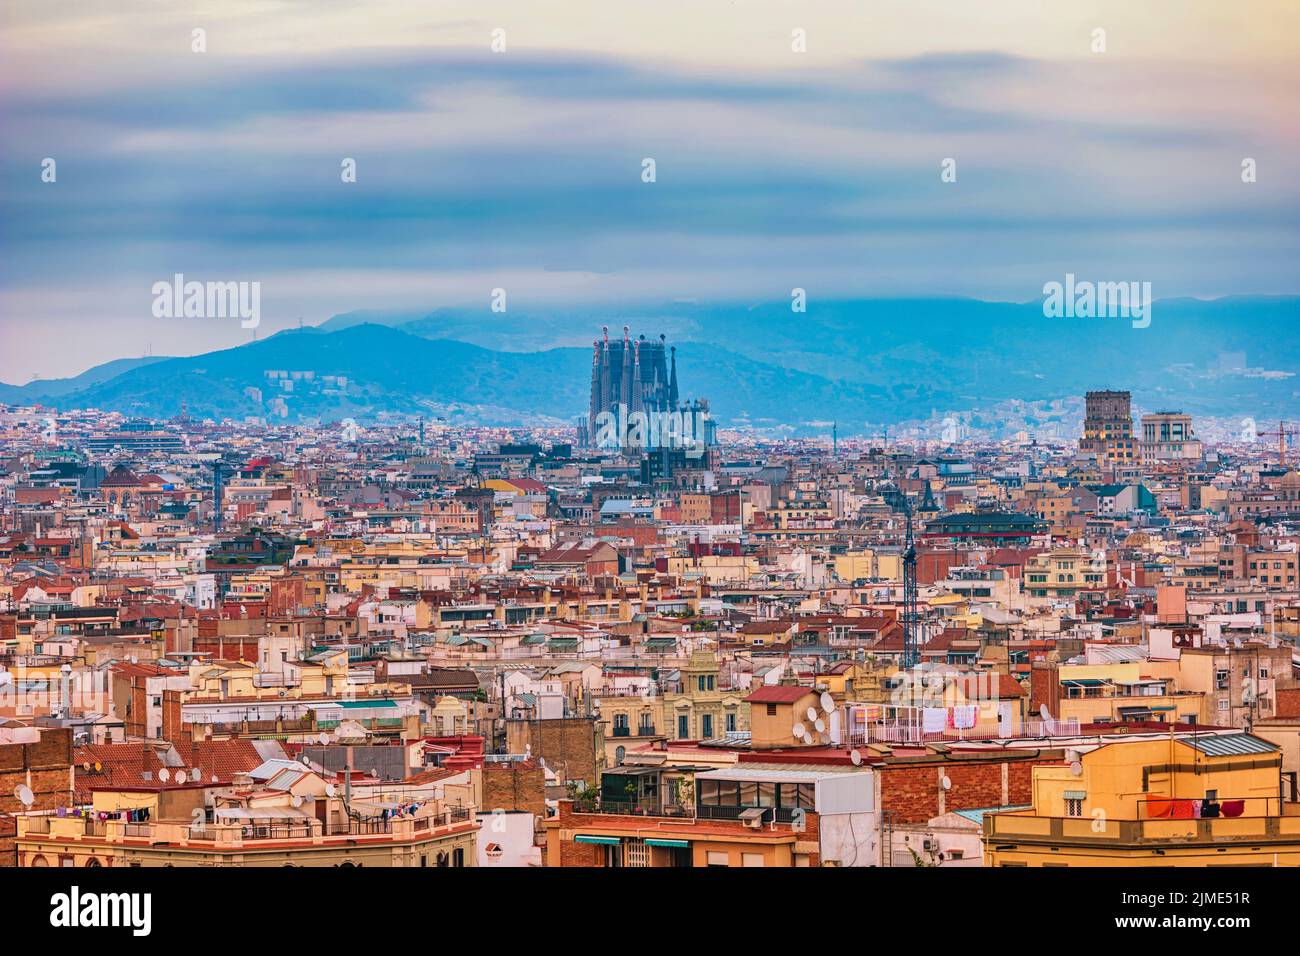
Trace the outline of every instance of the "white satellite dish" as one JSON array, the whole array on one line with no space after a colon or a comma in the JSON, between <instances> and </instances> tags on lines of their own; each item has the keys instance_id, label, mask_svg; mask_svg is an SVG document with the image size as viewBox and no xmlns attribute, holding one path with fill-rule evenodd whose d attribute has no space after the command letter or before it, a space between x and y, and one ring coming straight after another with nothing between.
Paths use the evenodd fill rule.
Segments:
<instances>
[{"instance_id":1,"label":"white satellite dish","mask_svg":"<svg viewBox=\"0 0 1300 956\"><path fill-rule=\"evenodd\" d=\"M328 745L330 741L330 738L328 734L322 731L318 736L319 743L323 746Z\"/></svg>"},{"instance_id":2,"label":"white satellite dish","mask_svg":"<svg viewBox=\"0 0 1300 956\"><path fill-rule=\"evenodd\" d=\"M292 806L296 808L302 806L304 799L302 795L296 794L292 796L291 802Z\"/></svg>"},{"instance_id":3,"label":"white satellite dish","mask_svg":"<svg viewBox=\"0 0 1300 956\"><path fill-rule=\"evenodd\" d=\"M850 752L850 757L851 763L855 766L860 766L862 762L862 756L859 750L855 749Z\"/></svg>"},{"instance_id":4,"label":"white satellite dish","mask_svg":"<svg viewBox=\"0 0 1300 956\"><path fill-rule=\"evenodd\" d=\"M34 794L30 787L25 784L19 784L14 788L14 793L19 802L23 804L25 807L30 808L34 801Z\"/></svg>"},{"instance_id":5,"label":"white satellite dish","mask_svg":"<svg viewBox=\"0 0 1300 956\"><path fill-rule=\"evenodd\" d=\"M807 718L810 722L816 720L818 715L817 709L813 707L809 707L807 710Z\"/></svg>"},{"instance_id":6,"label":"white satellite dish","mask_svg":"<svg viewBox=\"0 0 1300 956\"><path fill-rule=\"evenodd\" d=\"M170 771L166 768L161 768L158 773L158 777L159 781L165 783L170 780Z\"/></svg>"},{"instance_id":7,"label":"white satellite dish","mask_svg":"<svg viewBox=\"0 0 1300 956\"><path fill-rule=\"evenodd\" d=\"M794 737L801 738L805 736L806 730L802 722L796 722L792 728L792 733Z\"/></svg>"},{"instance_id":8,"label":"white satellite dish","mask_svg":"<svg viewBox=\"0 0 1300 956\"><path fill-rule=\"evenodd\" d=\"M1083 770L1082 765L1077 759L1070 764L1070 772L1075 776L1080 776Z\"/></svg>"},{"instance_id":9,"label":"white satellite dish","mask_svg":"<svg viewBox=\"0 0 1300 956\"><path fill-rule=\"evenodd\" d=\"M199 782L202 777L202 771L196 767L191 769L191 779L195 782ZM215 775L213 778L215 782Z\"/></svg>"},{"instance_id":10,"label":"white satellite dish","mask_svg":"<svg viewBox=\"0 0 1300 956\"><path fill-rule=\"evenodd\" d=\"M945 775L941 779L940 783L943 790L947 791L951 789L952 783L951 779Z\"/></svg>"},{"instance_id":11,"label":"white satellite dish","mask_svg":"<svg viewBox=\"0 0 1300 956\"><path fill-rule=\"evenodd\" d=\"M820 700L822 710L828 713L834 709L834 700L828 692L822 692Z\"/></svg>"},{"instance_id":12,"label":"white satellite dish","mask_svg":"<svg viewBox=\"0 0 1300 956\"><path fill-rule=\"evenodd\" d=\"M826 724L824 720L819 717L814 723L815 729L820 733L824 733L826 730Z\"/></svg>"},{"instance_id":13,"label":"white satellite dish","mask_svg":"<svg viewBox=\"0 0 1300 956\"><path fill-rule=\"evenodd\" d=\"M1040 705L1039 711L1041 719L1046 720L1050 720L1051 716L1046 704Z\"/></svg>"},{"instance_id":14,"label":"white satellite dish","mask_svg":"<svg viewBox=\"0 0 1300 956\"><path fill-rule=\"evenodd\" d=\"M820 743L824 745L828 745L832 743L832 738L830 734L824 732L819 735Z\"/></svg>"},{"instance_id":15,"label":"white satellite dish","mask_svg":"<svg viewBox=\"0 0 1300 956\"><path fill-rule=\"evenodd\" d=\"M336 786L332 783L326 783L326 790L327 796L332 797L336 796L337 792Z\"/></svg>"}]
</instances>

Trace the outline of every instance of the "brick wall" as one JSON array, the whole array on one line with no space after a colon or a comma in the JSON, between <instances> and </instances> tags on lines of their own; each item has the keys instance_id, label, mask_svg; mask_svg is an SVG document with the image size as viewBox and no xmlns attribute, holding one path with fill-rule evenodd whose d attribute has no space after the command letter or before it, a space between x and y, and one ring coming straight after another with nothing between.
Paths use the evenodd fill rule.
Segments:
<instances>
[{"instance_id":1,"label":"brick wall","mask_svg":"<svg viewBox=\"0 0 1300 956\"><path fill-rule=\"evenodd\" d=\"M548 816L545 801L545 773L538 761L524 761L505 763L488 763L484 765L482 773L483 802L481 810L485 815L497 809L531 812L540 823Z\"/></svg>"},{"instance_id":2,"label":"brick wall","mask_svg":"<svg viewBox=\"0 0 1300 956\"><path fill-rule=\"evenodd\" d=\"M522 753L530 750L533 756L542 758L547 766L557 773L562 784L570 780L583 780L588 787L598 786L599 772L603 764L603 740L598 742L598 729L593 718L566 718L538 720L507 720L507 746L510 753Z\"/></svg>"},{"instance_id":3,"label":"brick wall","mask_svg":"<svg viewBox=\"0 0 1300 956\"><path fill-rule=\"evenodd\" d=\"M1041 706L1045 704L1053 717L1060 717L1060 688L1058 667L1055 661L1034 661L1031 666L1030 681L1030 716L1037 717Z\"/></svg>"},{"instance_id":4,"label":"brick wall","mask_svg":"<svg viewBox=\"0 0 1300 956\"><path fill-rule=\"evenodd\" d=\"M30 787L34 795L33 810L52 810L72 803L72 730L63 728L42 729L39 741L28 744L0 744L0 867L16 866L16 850L15 845L16 821L4 814L22 812L25 808L15 796L15 788L23 783Z\"/></svg>"},{"instance_id":5,"label":"brick wall","mask_svg":"<svg viewBox=\"0 0 1300 956\"><path fill-rule=\"evenodd\" d=\"M886 764L876 769L880 777L881 805L895 823L922 823L945 812L1031 803L1032 790L1032 768L1036 765L1059 762L1062 758L1061 751L1043 752L1037 757L1012 760L936 761L914 764ZM942 790L941 781L945 775L951 782L949 790Z\"/></svg>"}]
</instances>

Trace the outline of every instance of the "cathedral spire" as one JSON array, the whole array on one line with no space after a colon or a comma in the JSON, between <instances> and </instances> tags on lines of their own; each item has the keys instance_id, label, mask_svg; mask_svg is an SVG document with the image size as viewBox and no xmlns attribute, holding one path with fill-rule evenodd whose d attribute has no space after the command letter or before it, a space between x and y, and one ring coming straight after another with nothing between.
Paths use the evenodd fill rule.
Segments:
<instances>
[{"instance_id":1,"label":"cathedral spire","mask_svg":"<svg viewBox=\"0 0 1300 956\"><path fill-rule=\"evenodd\" d=\"M679 398L677 374L676 359L676 351L675 346L670 349L671 357L671 365L669 387L669 408L677 408Z\"/></svg>"}]
</instances>

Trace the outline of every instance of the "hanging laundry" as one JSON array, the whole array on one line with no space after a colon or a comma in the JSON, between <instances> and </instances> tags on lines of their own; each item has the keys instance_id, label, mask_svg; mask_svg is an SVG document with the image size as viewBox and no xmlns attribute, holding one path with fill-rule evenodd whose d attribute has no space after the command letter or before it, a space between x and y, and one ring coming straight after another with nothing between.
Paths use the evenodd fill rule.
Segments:
<instances>
[{"instance_id":1,"label":"hanging laundry","mask_svg":"<svg viewBox=\"0 0 1300 956\"><path fill-rule=\"evenodd\" d=\"M926 733L941 733L947 728L948 708L924 708L922 716L922 730Z\"/></svg>"},{"instance_id":2,"label":"hanging laundry","mask_svg":"<svg viewBox=\"0 0 1300 956\"><path fill-rule=\"evenodd\" d=\"M1202 818L1218 818L1220 815L1220 806L1216 801L1208 800L1202 801L1201 814Z\"/></svg>"},{"instance_id":3,"label":"hanging laundry","mask_svg":"<svg viewBox=\"0 0 1300 956\"><path fill-rule=\"evenodd\" d=\"M1194 805L1195 801L1189 800L1174 800L1171 815L1174 819L1194 819Z\"/></svg>"},{"instance_id":4,"label":"hanging laundry","mask_svg":"<svg viewBox=\"0 0 1300 956\"><path fill-rule=\"evenodd\" d=\"M977 720L978 708L974 705L963 705L952 708L954 717L953 724L956 729L969 729L975 727Z\"/></svg>"},{"instance_id":5,"label":"hanging laundry","mask_svg":"<svg viewBox=\"0 0 1300 956\"><path fill-rule=\"evenodd\" d=\"M1223 801L1220 807L1222 816L1231 818L1241 816L1245 808L1245 800L1229 800Z\"/></svg>"},{"instance_id":6,"label":"hanging laundry","mask_svg":"<svg viewBox=\"0 0 1300 956\"><path fill-rule=\"evenodd\" d=\"M1146 802L1148 819L1166 819L1172 817L1174 801L1164 798L1157 798L1149 797Z\"/></svg>"}]
</instances>

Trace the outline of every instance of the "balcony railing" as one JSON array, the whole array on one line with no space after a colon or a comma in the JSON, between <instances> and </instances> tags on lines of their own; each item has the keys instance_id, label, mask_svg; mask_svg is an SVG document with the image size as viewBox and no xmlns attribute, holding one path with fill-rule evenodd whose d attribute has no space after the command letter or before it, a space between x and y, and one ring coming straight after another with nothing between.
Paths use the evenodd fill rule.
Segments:
<instances>
[{"instance_id":1,"label":"balcony railing","mask_svg":"<svg viewBox=\"0 0 1300 956\"><path fill-rule=\"evenodd\" d=\"M1241 841L1264 842L1271 841L1300 842L1300 816L1289 811L1295 804L1283 804L1283 812L1279 815L1277 798L1247 798L1247 811L1236 817L1190 818L1155 818L1123 819L1083 817L1050 817L1018 812L986 814L984 818L985 841L1040 844L1065 842L1109 845L1151 843L1169 846L1188 844Z\"/></svg>"},{"instance_id":2,"label":"balcony railing","mask_svg":"<svg viewBox=\"0 0 1300 956\"><path fill-rule=\"evenodd\" d=\"M157 843L203 842L217 844L235 844L254 841L319 840L335 837L405 836L474 821L474 811L468 808L450 807L439 813L418 817L336 821L328 823L316 820L249 822L230 821L193 825L176 822L135 823L113 820L105 821L37 815L19 816L19 835L77 841L87 837L99 838L111 843L127 840L146 840Z\"/></svg>"},{"instance_id":3,"label":"balcony railing","mask_svg":"<svg viewBox=\"0 0 1300 956\"><path fill-rule=\"evenodd\" d=\"M751 809L762 809L766 811L763 822L789 823L793 821L795 808L785 807L754 807L735 805L713 805L699 804L696 808L696 816L700 819L729 820L739 820L742 814Z\"/></svg>"}]
</instances>

